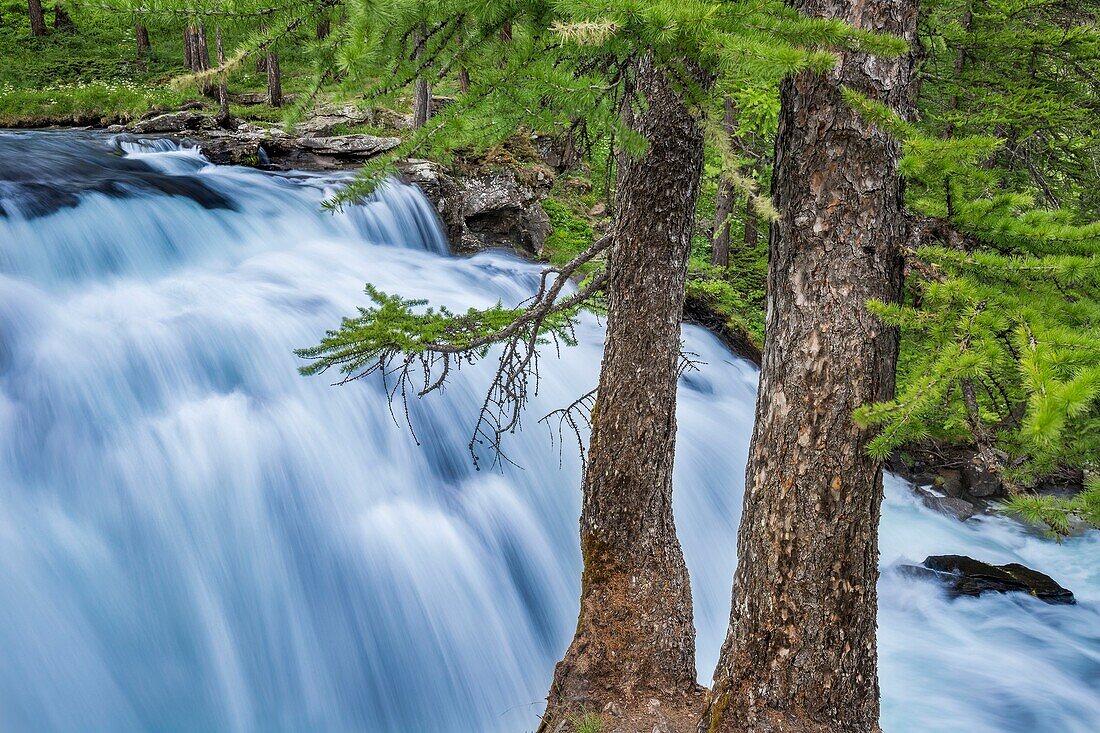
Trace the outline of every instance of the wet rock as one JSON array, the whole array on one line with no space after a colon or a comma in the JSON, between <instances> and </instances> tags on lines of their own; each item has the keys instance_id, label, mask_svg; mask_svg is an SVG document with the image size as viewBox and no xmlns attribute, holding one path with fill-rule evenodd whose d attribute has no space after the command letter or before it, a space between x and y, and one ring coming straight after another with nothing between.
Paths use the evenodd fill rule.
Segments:
<instances>
[{"instance_id":1,"label":"wet rock","mask_svg":"<svg viewBox=\"0 0 1100 733\"><path fill-rule=\"evenodd\" d=\"M1017 563L996 566L965 556L955 555L929 556L920 566L902 566L901 570L909 575L936 580L944 584L952 597L969 596L976 597L988 592L1006 593L1013 592L1027 593L1049 604L1076 604L1073 593L1046 575Z\"/></svg>"},{"instance_id":2,"label":"wet rock","mask_svg":"<svg viewBox=\"0 0 1100 733\"><path fill-rule=\"evenodd\" d=\"M261 136L252 136L226 134L222 135L213 135L196 143L205 157L215 164L242 165L255 165L263 161L268 156L263 149L265 138Z\"/></svg>"},{"instance_id":3,"label":"wet rock","mask_svg":"<svg viewBox=\"0 0 1100 733\"><path fill-rule=\"evenodd\" d=\"M998 477L972 462L964 466L962 472L967 492L976 497L985 498L1008 495Z\"/></svg>"},{"instance_id":4,"label":"wet rock","mask_svg":"<svg viewBox=\"0 0 1100 733\"><path fill-rule=\"evenodd\" d=\"M403 178L421 188L436 208L455 252L467 254L494 247L510 247L528 254L538 254L551 229L549 218L540 204L553 179L544 171L534 172L526 180L510 169L472 174L460 177L436 164L421 160L409 160L399 165Z\"/></svg>"},{"instance_id":5,"label":"wet rock","mask_svg":"<svg viewBox=\"0 0 1100 733\"><path fill-rule=\"evenodd\" d=\"M954 469L943 469L935 478L933 482L934 487L950 497L959 498L964 498L965 489L964 485L962 472Z\"/></svg>"},{"instance_id":6,"label":"wet rock","mask_svg":"<svg viewBox=\"0 0 1100 733\"><path fill-rule=\"evenodd\" d=\"M346 158L367 159L389 151L401 144L400 138L388 137L380 137L359 134L355 135L299 138L293 143L294 147L316 154Z\"/></svg>"},{"instance_id":7,"label":"wet rock","mask_svg":"<svg viewBox=\"0 0 1100 733\"><path fill-rule=\"evenodd\" d=\"M921 499L922 503L929 508L962 521L969 519L977 512L974 504L960 497L947 495L938 492L933 488L916 486L914 490Z\"/></svg>"},{"instance_id":8,"label":"wet rock","mask_svg":"<svg viewBox=\"0 0 1100 733\"><path fill-rule=\"evenodd\" d=\"M215 129L216 125L212 117L196 111L188 110L179 112L161 114L149 119L141 120L133 124L132 131L137 134L162 133L176 133L180 132Z\"/></svg>"}]
</instances>

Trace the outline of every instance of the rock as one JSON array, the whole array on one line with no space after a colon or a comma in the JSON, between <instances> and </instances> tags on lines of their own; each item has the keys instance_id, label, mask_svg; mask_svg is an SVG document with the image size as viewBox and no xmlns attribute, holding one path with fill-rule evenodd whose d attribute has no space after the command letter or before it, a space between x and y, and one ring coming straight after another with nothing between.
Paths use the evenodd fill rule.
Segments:
<instances>
[{"instance_id":1,"label":"rock","mask_svg":"<svg viewBox=\"0 0 1100 733\"><path fill-rule=\"evenodd\" d=\"M195 111L189 111L161 114L146 120L140 120L133 125L132 130L135 134L168 133L214 129L216 125L213 118Z\"/></svg>"},{"instance_id":2,"label":"rock","mask_svg":"<svg viewBox=\"0 0 1100 733\"><path fill-rule=\"evenodd\" d=\"M944 469L934 478L934 486L949 497L962 498L965 491L962 474L960 471L952 469Z\"/></svg>"},{"instance_id":3,"label":"rock","mask_svg":"<svg viewBox=\"0 0 1100 733\"><path fill-rule=\"evenodd\" d=\"M969 519L977 512L975 506L970 502L958 497L941 495L926 487L917 487L913 487L924 505L933 510L962 521Z\"/></svg>"},{"instance_id":4,"label":"rock","mask_svg":"<svg viewBox=\"0 0 1100 733\"><path fill-rule=\"evenodd\" d=\"M998 496L1003 496L1007 494L1002 483L996 476L975 463L971 462L964 467L962 472L967 490L972 496L983 498Z\"/></svg>"},{"instance_id":5,"label":"rock","mask_svg":"<svg viewBox=\"0 0 1100 733\"><path fill-rule=\"evenodd\" d=\"M919 566L902 566L901 570L909 575L937 580L943 583L952 597L965 596L977 597L986 592L1025 592L1049 604L1075 604L1076 600L1072 592L1061 586L1049 576L1016 563L996 566L962 555L945 555L941 556L930 556Z\"/></svg>"},{"instance_id":6,"label":"rock","mask_svg":"<svg viewBox=\"0 0 1100 733\"><path fill-rule=\"evenodd\" d=\"M235 103L244 106L254 106L268 103L269 98L266 92L254 92L250 93L244 93L230 94L230 100ZM292 102L297 98L297 94L284 94L283 99L286 104Z\"/></svg>"},{"instance_id":7,"label":"rock","mask_svg":"<svg viewBox=\"0 0 1100 733\"><path fill-rule=\"evenodd\" d=\"M266 161L267 155L263 148L265 139L261 136L249 135L219 134L201 140L197 143L204 156L212 162L218 164L243 165L254 165Z\"/></svg>"},{"instance_id":8,"label":"rock","mask_svg":"<svg viewBox=\"0 0 1100 733\"><path fill-rule=\"evenodd\" d=\"M316 154L348 158L367 159L396 148L401 142L400 138L386 137L379 137L368 135L348 135L346 136L318 137L309 137L299 138L294 142L294 146Z\"/></svg>"},{"instance_id":9,"label":"rock","mask_svg":"<svg viewBox=\"0 0 1100 733\"><path fill-rule=\"evenodd\" d=\"M602 201L595 204L589 211L589 215L595 218L601 218L607 216L607 205Z\"/></svg>"},{"instance_id":10,"label":"rock","mask_svg":"<svg viewBox=\"0 0 1100 733\"><path fill-rule=\"evenodd\" d=\"M110 125L106 128L106 132L116 134L124 132L126 129L125 125L119 124Z\"/></svg>"},{"instance_id":11,"label":"rock","mask_svg":"<svg viewBox=\"0 0 1100 733\"><path fill-rule=\"evenodd\" d=\"M548 173L541 170L529 176L530 181L523 179L512 169L471 174L467 177L458 177L434 163L420 160L408 160L399 166L405 179L421 188L438 211L454 251L467 254L494 247L510 247L531 254L538 254L550 231L550 220L540 203L553 180Z\"/></svg>"},{"instance_id":12,"label":"rock","mask_svg":"<svg viewBox=\"0 0 1100 733\"><path fill-rule=\"evenodd\" d=\"M204 105L201 101L194 100L183 103L179 108L179 111L183 111L198 110L204 109Z\"/></svg>"}]
</instances>

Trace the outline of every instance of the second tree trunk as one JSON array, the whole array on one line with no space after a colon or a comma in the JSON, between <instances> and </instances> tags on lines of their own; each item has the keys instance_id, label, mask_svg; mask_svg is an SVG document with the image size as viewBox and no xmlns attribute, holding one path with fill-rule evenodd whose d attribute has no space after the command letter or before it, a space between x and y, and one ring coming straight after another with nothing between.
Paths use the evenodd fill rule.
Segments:
<instances>
[{"instance_id":1,"label":"second tree trunk","mask_svg":"<svg viewBox=\"0 0 1100 733\"><path fill-rule=\"evenodd\" d=\"M769 260L767 326L753 438L750 447L730 626L700 731L751 733L868 733L878 730L879 698L876 643L877 530L882 489L882 465L865 453L873 432L854 423L853 409L893 396L898 336L867 309L867 300L898 301L902 283L902 248L906 232L901 183L897 174L899 144L849 108L839 94L842 84L904 112L910 107L911 58L876 59L846 51L829 73L803 72L783 83L772 193L781 217L772 230ZM795 6L807 15L842 19L866 29L914 38L917 13L916 0L872 0L856 4L829 0L804 0Z\"/></svg>"}]
</instances>

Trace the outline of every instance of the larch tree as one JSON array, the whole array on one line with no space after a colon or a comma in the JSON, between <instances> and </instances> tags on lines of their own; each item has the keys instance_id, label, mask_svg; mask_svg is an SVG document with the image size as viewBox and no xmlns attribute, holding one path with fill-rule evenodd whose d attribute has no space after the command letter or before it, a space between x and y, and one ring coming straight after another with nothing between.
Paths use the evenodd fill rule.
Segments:
<instances>
[{"instance_id":1,"label":"larch tree","mask_svg":"<svg viewBox=\"0 0 1100 733\"><path fill-rule=\"evenodd\" d=\"M1100 105L1100 38L1097 6L1070 2L935 0L927 3L921 36L936 53L928 53L918 122L908 122L870 100L852 95L852 101L902 140L911 224L905 304L875 303L879 316L902 330L897 398L860 409L858 419L882 430L869 447L878 457L954 448L958 467L976 466L997 476L1012 495L1005 508L1058 534L1070 532L1081 520L1100 526L1100 485L1088 477L1100 469L1100 217L1100 177L1093 161L1098 139L1094 116ZM1070 498L1033 493L1045 485L1085 487L1080 495Z\"/></svg>"},{"instance_id":2,"label":"larch tree","mask_svg":"<svg viewBox=\"0 0 1100 733\"><path fill-rule=\"evenodd\" d=\"M32 36L46 36L47 30L41 0L28 0L28 14Z\"/></svg>"},{"instance_id":3,"label":"larch tree","mask_svg":"<svg viewBox=\"0 0 1100 733\"><path fill-rule=\"evenodd\" d=\"M656 0L595 7L586 2L484 4L458 1L423 7L398 2L348 8L348 43L339 59L346 83L383 78L368 94L396 94L413 86L429 63L441 76L469 66L479 69L468 94L448 105L386 157L374 160L334 204L368 194L399 157L502 143L522 129L562 134L583 118L588 136L613 132L622 150L612 231L567 265L547 269L536 295L521 307L454 313L367 288L373 303L299 355L312 361L305 375L338 369L347 382L379 371L396 386L394 394L423 396L439 388L452 365L498 356L496 373L475 428L472 450L500 450L502 436L518 426L540 341L553 337L568 342L578 307L604 292L608 329L599 385L589 403L591 424L580 525L583 566L579 617L573 641L555 672L542 728L553 732L584 710L615 710L618 717L649 729L693 704L692 725L698 710L690 588L672 513L672 472L675 442L675 398L686 263L708 125L703 111L730 89L756 82L772 86L788 73L809 69L824 71L836 62L831 47L898 52L898 40L833 20L804 18L781 3L675 3ZM570 277L602 256L607 258L575 295L563 296ZM658 699L664 712L654 711L649 700Z\"/></svg>"},{"instance_id":4,"label":"larch tree","mask_svg":"<svg viewBox=\"0 0 1100 733\"><path fill-rule=\"evenodd\" d=\"M893 397L898 334L868 307L869 300L895 304L901 297L903 249L908 233L899 171L900 142L845 101L845 87L907 114L913 100L913 57L881 58L845 51L829 72L804 71L783 82L772 194L780 219L772 226L768 282L768 317L754 431L750 446L730 624L699 731L865 733L878 730L879 699L876 641L879 507L882 493L882 463L866 450L875 432L854 420L855 409ZM801 0L794 5L807 15L843 20L863 29L914 39L918 12L916 0L875 0L858 4L828 0Z\"/></svg>"}]
</instances>

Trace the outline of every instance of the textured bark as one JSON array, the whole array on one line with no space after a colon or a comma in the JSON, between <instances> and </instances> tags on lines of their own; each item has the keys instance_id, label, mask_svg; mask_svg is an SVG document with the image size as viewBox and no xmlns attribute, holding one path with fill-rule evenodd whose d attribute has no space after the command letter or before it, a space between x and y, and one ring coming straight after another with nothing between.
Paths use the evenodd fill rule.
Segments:
<instances>
[{"instance_id":1,"label":"textured bark","mask_svg":"<svg viewBox=\"0 0 1100 733\"><path fill-rule=\"evenodd\" d=\"M459 69L459 86L462 94L466 94L469 92L470 82L470 75L467 67L464 66Z\"/></svg>"},{"instance_id":2,"label":"textured bark","mask_svg":"<svg viewBox=\"0 0 1100 733\"><path fill-rule=\"evenodd\" d=\"M661 72L644 62L638 88L648 101L634 126L650 143L643 157L628 160L622 173L610 260L608 327L589 448L589 464L584 480L580 534L584 564L578 625L571 645L556 669L541 730L553 731L579 709L600 711L613 704L619 717L632 719L652 697L664 703L666 712L686 704L696 690L692 609L688 576L673 522L672 499L676 388L684 289L694 207L702 164L703 140L700 126Z\"/></svg>"},{"instance_id":3,"label":"textured bark","mask_svg":"<svg viewBox=\"0 0 1100 733\"><path fill-rule=\"evenodd\" d=\"M220 126L228 127L231 121L231 117L229 109L229 99L227 85L227 74L223 70L219 75L218 87L217 89L219 105L219 111L216 117L216 121ZM225 62L225 56L221 28L216 28L216 50L219 66L224 66Z\"/></svg>"},{"instance_id":4,"label":"textured bark","mask_svg":"<svg viewBox=\"0 0 1100 733\"><path fill-rule=\"evenodd\" d=\"M42 6L40 0L28 0L28 13L32 36L45 36L47 32Z\"/></svg>"},{"instance_id":5,"label":"textured bark","mask_svg":"<svg viewBox=\"0 0 1100 733\"><path fill-rule=\"evenodd\" d=\"M711 264L721 267L727 267L729 263L731 217L735 200L735 190L732 180L724 174L719 180L716 201L716 206ZM724 103L723 129L725 134L731 138L736 134L737 121L736 108L731 98L727 97Z\"/></svg>"},{"instance_id":6,"label":"textured bark","mask_svg":"<svg viewBox=\"0 0 1100 733\"><path fill-rule=\"evenodd\" d=\"M194 38L193 40L194 30L191 26L184 27L183 35L184 66L188 69L193 69L194 61L193 57L194 47Z\"/></svg>"},{"instance_id":7,"label":"textured bark","mask_svg":"<svg viewBox=\"0 0 1100 733\"><path fill-rule=\"evenodd\" d=\"M759 237L759 217L751 198L746 198L744 217L743 243L748 247L755 247Z\"/></svg>"},{"instance_id":8,"label":"textured bark","mask_svg":"<svg viewBox=\"0 0 1100 733\"><path fill-rule=\"evenodd\" d=\"M868 311L867 299L900 300L906 226L897 167L900 145L846 107L838 90L845 85L907 113L911 108L912 58L880 59L844 52L837 67L827 74L801 73L783 83L772 193L782 217L771 230L767 329L753 439L750 449L730 626L699 731L866 733L879 730L876 634L877 530L882 489L882 466L865 453L874 431L857 427L851 416L856 407L893 396L898 336ZM806 14L843 19L863 28L915 37L917 0L802 0L795 5Z\"/></svg>"},{"instance_id":9,"label":"textured bark","mask_svg":"<svg viewBox=\"0 0 1100 733\"><path fill-rule=\"evenodd\" d=\"M147 29L142 23L136 23L135 28L136 54L139 59L145 56L151 46Z\"/></svg>"},{"instance_id":10,"label":"textured bark","mask_svg":"<svg viewBox=\"0 0 1100 733\"><path fill-rule=\"evenodd\" d=\"M431 87L425 74L420 72L416 78L414 94L412 123L414 129L420 129L426 124L431 115ZM423 47L427 35L426 28L421 27L415 34L415 49L413 57L416 60L422 59L424 51Z\"/></svg>"},{"instance_id":11,"label":"textured bark","mask_svg":"<svg viewBox=\"0 0 1100 733\"><path fill-rule=\"evenodd\" d=\"M281 70L278 55L274 53L270 53L266 55L265 68L267 76L267 85L268 101L271 107L280 107L283 103L283 97L281 85Z\"/></svg>"},{"instance_id":12,"label":"textured bark","mask_svg":"<svg viewBox=\"0 0 1100 733\"><path fill-rule=\"evenodd\" d=\"M191 69L196 72L202 72L210 70L210 57L204 24L193 28L190 36L191 48L190 54L191 64ZM215 92L215 86L209 78L203 78L199 83L201 92L207 96L212 96Z\"/></svg>"},{"instance_id":13,"label":"textured bark","mask_svg":"<svg viewBox=\"0 0 1100 733\"><path fill-rule=\"evenodd\" d=\"M331 31L331 19L328 14L324 14L317 19L315 31L315 38L318 40L323 40L328 37Z\"/></svg>"}]
</instances>

